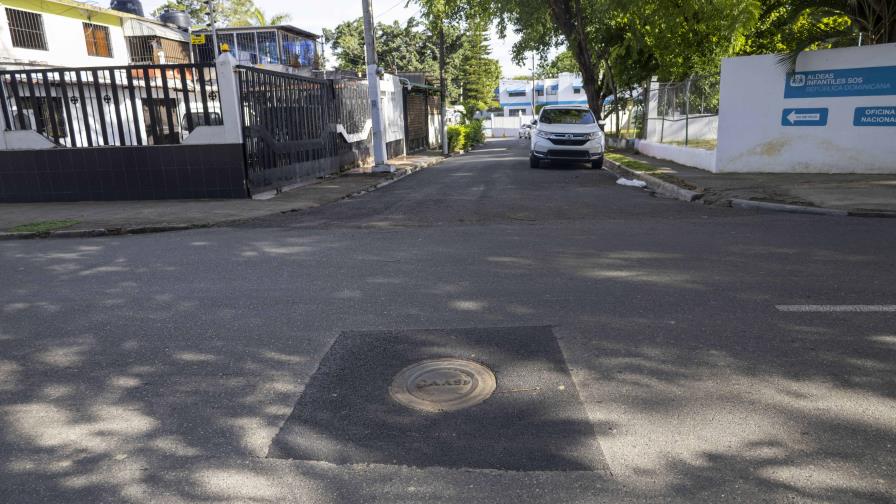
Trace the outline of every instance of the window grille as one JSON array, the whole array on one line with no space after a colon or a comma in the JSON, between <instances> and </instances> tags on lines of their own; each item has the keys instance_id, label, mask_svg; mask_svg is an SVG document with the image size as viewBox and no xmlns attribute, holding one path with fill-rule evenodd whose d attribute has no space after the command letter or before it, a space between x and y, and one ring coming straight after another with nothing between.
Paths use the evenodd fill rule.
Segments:
<instances>
[{"instance_id":1,"label":"window grille","mask_svg":"<svg viewBox=\"0 0 896 504\"><path fill-rule=\"evenodd\" d=\"M83 28L88 55L93 56L110 58L113 57L110 38L109 29L107 26L84 22Z\"/></svg>"},{"instance_id":2,"label":"window grille","mask_svg":"<svg viewBox=\"0 0 896 504\"><path fill-rule=\"evenodd\" d=\"M9 8L5 8L6 12L13 47L48 51L42 16L41 14Z\"/></svg>"}]
</instances>

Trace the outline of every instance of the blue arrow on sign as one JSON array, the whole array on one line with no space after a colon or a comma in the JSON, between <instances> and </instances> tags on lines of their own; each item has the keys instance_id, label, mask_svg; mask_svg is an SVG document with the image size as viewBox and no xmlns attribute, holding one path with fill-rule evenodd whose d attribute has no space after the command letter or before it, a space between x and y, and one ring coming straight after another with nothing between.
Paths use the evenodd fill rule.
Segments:
<instances>
[{"instance_id":1,"label":"blue arrow on sign","mask_svg":"<svg viewBox=\"0 0 896 504\"><path fill-rule=\"evenodd\" d=\"M792 109L783 109L781 126L826 126L828 121L829 108L794 108Z\"/></svg>"}]
</instances>

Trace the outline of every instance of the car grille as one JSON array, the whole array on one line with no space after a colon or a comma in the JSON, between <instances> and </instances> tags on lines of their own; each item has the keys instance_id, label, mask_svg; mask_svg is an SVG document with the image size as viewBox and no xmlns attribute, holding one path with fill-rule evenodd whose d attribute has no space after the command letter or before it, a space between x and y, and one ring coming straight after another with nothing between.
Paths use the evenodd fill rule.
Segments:
<instances>
[{"instance_id":1,"label":"car grille","mask_svg":"<svg viewBox=\"0 0 896 504\"><path fill-rule=\"evenodd\" d=\"M587 139L565 139L549 138L550 142L556 145L565 146L581 146L585 145L588 141Z\"/></svg>"},{"instance_id":2,"label":"car grille","mask_svg":"<svg viewBox=\"0 0 896 504\"><path fill-rule=\"evenodd\" d=\"M558 158L581 159L590 159L590 154L588 151L570 150L548 150L546 155L550 158Z\"/></svg>"}]
</instances>

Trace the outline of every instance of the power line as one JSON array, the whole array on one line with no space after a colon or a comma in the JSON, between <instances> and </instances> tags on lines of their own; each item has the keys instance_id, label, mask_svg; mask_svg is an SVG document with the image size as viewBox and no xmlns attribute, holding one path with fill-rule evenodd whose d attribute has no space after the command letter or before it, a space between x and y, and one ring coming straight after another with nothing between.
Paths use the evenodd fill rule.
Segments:
<instances>
[{"instance_id":1,"label":"power line","mask_svg":"<svg viewBox=\"0 0 896 504\"><path fill-rule=\"evenodd\" d=\"M374 17L374 19L377 19L381 17L402 3L407 3L408 0L399 0L399 1L384 11Z\"/></svg>"}]
</instances>

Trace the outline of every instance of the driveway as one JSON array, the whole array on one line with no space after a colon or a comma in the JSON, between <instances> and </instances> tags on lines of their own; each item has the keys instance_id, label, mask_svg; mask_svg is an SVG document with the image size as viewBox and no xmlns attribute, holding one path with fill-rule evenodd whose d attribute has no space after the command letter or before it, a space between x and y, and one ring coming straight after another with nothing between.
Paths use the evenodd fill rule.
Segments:
<instances>
[{"instance_id":1,"label":"driveway","mask_svg":"<svg viewBox=\"0 0 896 504\"><path fill-rule=\"evenodd\" d=\"M499 140L358 198L232 227L106 238L0 241L0 502L250 502L254 503L545 502L893 502L896 497L896 311L895 221L764 213L658 199L641 190L618 186L608 173L570 165L529 169L523 140ZM457 413L414 412L387 395L400 360L454 356L482 362L493 370L498 383L493 396Z\"/></svg>"}]
</instances>

